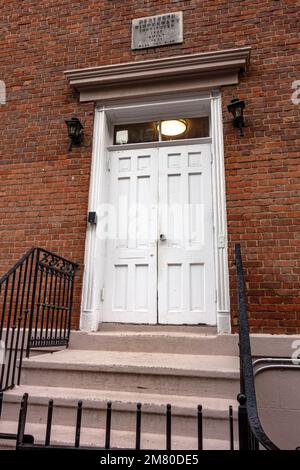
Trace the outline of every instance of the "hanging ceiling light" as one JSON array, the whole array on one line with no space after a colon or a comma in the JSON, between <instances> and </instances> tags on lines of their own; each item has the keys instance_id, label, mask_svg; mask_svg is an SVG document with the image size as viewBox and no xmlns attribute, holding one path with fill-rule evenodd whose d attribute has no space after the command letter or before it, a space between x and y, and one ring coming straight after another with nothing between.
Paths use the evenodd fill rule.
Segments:
<instances>
[{"instance_id":1,"label":"hanging ceiling light","mask_svg":"<svg viewBox=\"0 0 300 470\"><path fill-rule=\"evenodd\" d=\"M160 125L161 127L161 133L162 135L172 137L183 134L186 131L187 127L187 123L184 119L180 119L168 120L161 121Z\"/></svg>"}]
</instances>

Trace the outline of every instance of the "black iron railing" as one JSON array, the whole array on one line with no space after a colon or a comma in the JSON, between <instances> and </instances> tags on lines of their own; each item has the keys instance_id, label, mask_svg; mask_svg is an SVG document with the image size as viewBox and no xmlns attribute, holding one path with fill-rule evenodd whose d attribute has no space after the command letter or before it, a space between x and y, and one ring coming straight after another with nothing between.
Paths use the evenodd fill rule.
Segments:
<instances>
[{"instance_id":1,"label":"black iron railing","mask_svg":"<svg viewBox=\"0 0 300 470\"><path fill-rule=\"evenodd\" d=\"M244 275L240 244L235 244L235 260L237 276L238 311L239 333L240 371L240 392L238 396L239 407L238 411L239 433L239 442L240 450L259 450L260 446L268 450L280 450L265 433L261 424L258 414L253 367L248 319L247 305L245 287Z\"/></svg>"},{"instance_id":2,"label":"black iron railing","mask_svg":"<svg viewBox=\"0 0 300 470\"><path fill-rule=\"evenodd\" d=\"M46 250L39 248L32 248L4 275L0 279L0 352L2 358L0 362L0 391L9 389L20 383L22 362L25 352L28 358L32 347L67 346L69 341L71 322L75 270L79 267L74 263Z\"/></svg>"},{"instance_id":3,"label":"black iron railing","mask_svg":"<svg viewBox=\"0 0 300 470\"><path fill-rule=\"evenodd\" d=\"M106 417L104 425L105 431L102 447L90 446L81 445L82 417L85 411L82 401L78 402L76 411L74 409L74 439L73 443L67 444L62 444L52 443L58 439L53 435L52 428L54 409L53 400L49 400L48 404L47 421L45 424L45 437L43 441L37 442L36 437L25 433L26 429L28 405L28 394L24 393L20 408L17 434L11 434L7 439L16 440L16 450L53 450L60 449L95 450L112 449L114 448L111 444L113 405L111 401L107 402L106 413ZM162 429L157 430L160 435L165 434L165 449L169 451L172 450L172 420L173 420L171 404L167 404L165 411L165 424ZM133 450L142 450L143 412L141 403L136 403L135 435ZM195 430L197 439L197 450L202 451L204 447L203 416L202 406L200 404L195 410ZM227 438L228 446L228 450L234 450L234 419L232 406L229 406L228 419L228 434ZM99 429L95 428L95 441L98 440ZM3 398L0 393L0 408ZM4 433L0 437L5 440Z\"/></svg>"}]
</instances>

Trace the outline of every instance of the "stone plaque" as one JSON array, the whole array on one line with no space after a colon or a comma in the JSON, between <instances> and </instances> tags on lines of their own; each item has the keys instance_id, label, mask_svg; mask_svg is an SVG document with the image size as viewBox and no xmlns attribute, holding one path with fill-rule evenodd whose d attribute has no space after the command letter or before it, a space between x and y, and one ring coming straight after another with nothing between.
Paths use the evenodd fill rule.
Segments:
<instances>
[{"instance_id":1,"label":"stone plaque","mask_svg":"<svg viewBox=\"0 0 300 470\"><path fill-rule=\"evenodd\" d=\"M183 43L183 17L182 12L171 13L134 19L132 21L132 50L149 48L154 47L174 44Z\"/></svg>"}]
</instances>

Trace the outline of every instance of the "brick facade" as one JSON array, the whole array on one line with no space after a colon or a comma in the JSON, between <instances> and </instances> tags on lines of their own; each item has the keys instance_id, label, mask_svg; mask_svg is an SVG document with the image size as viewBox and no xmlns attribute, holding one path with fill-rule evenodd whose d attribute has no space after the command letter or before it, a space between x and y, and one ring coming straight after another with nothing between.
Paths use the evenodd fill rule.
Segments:
<instances>
[{"instance_id":1,"label":"brick facade","mask_svg":"<svg viewBox=\"0 0 300 470\"><path fill-rule=\"evenodd\" d=\"M225 147L225 162L229 242L240 241L243 249L249 293L251 324L253 331L279 333L300 333L300 182L299 133L300 123L299 106L292 103L292 82L300 78L299 32L300 2L296 0L217 0L210 2L201 0L181 1L170 0L144 1L36 0L2 2L0 24L0 78L7 86L7 104L0 106L0 167L1 185L0 196L1 230L0 249L1 273L5 272L30 246L42 246L80 263L81 268L76 285L74 326L78 325L83 267L94 111L94 103L79 104L77 93L69 88L63 72L70 69L248 46L252 47L250 71L237 85L222 89ZM139 51L130 51L132 18L179 10L184 12L184 44ZM237 130L233 129L226 105L235 95L247 102L245 138L239 139ZM68 153L65 120L74 113L79 116L85 127L85 145ZM235 317L235 281L230 248L231 297L232 313Z\"/></svg>"}]
</instances>

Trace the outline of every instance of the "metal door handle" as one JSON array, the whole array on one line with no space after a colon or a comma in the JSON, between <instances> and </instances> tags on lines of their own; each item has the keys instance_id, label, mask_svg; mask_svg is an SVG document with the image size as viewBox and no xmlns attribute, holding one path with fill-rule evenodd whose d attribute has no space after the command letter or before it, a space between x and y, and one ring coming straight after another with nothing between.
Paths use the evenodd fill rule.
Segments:
<instances>
[{"instance_id":1,"label":"metal door handle","mask_svg":"<svg viewBox=\"0 0 300 470\"><path fill-rule=\"evenodd\" d=\"M165 240L166 242L166 236L164 234L160 234L160 241L164 242Z\"/></svg>"}]
</instances>

